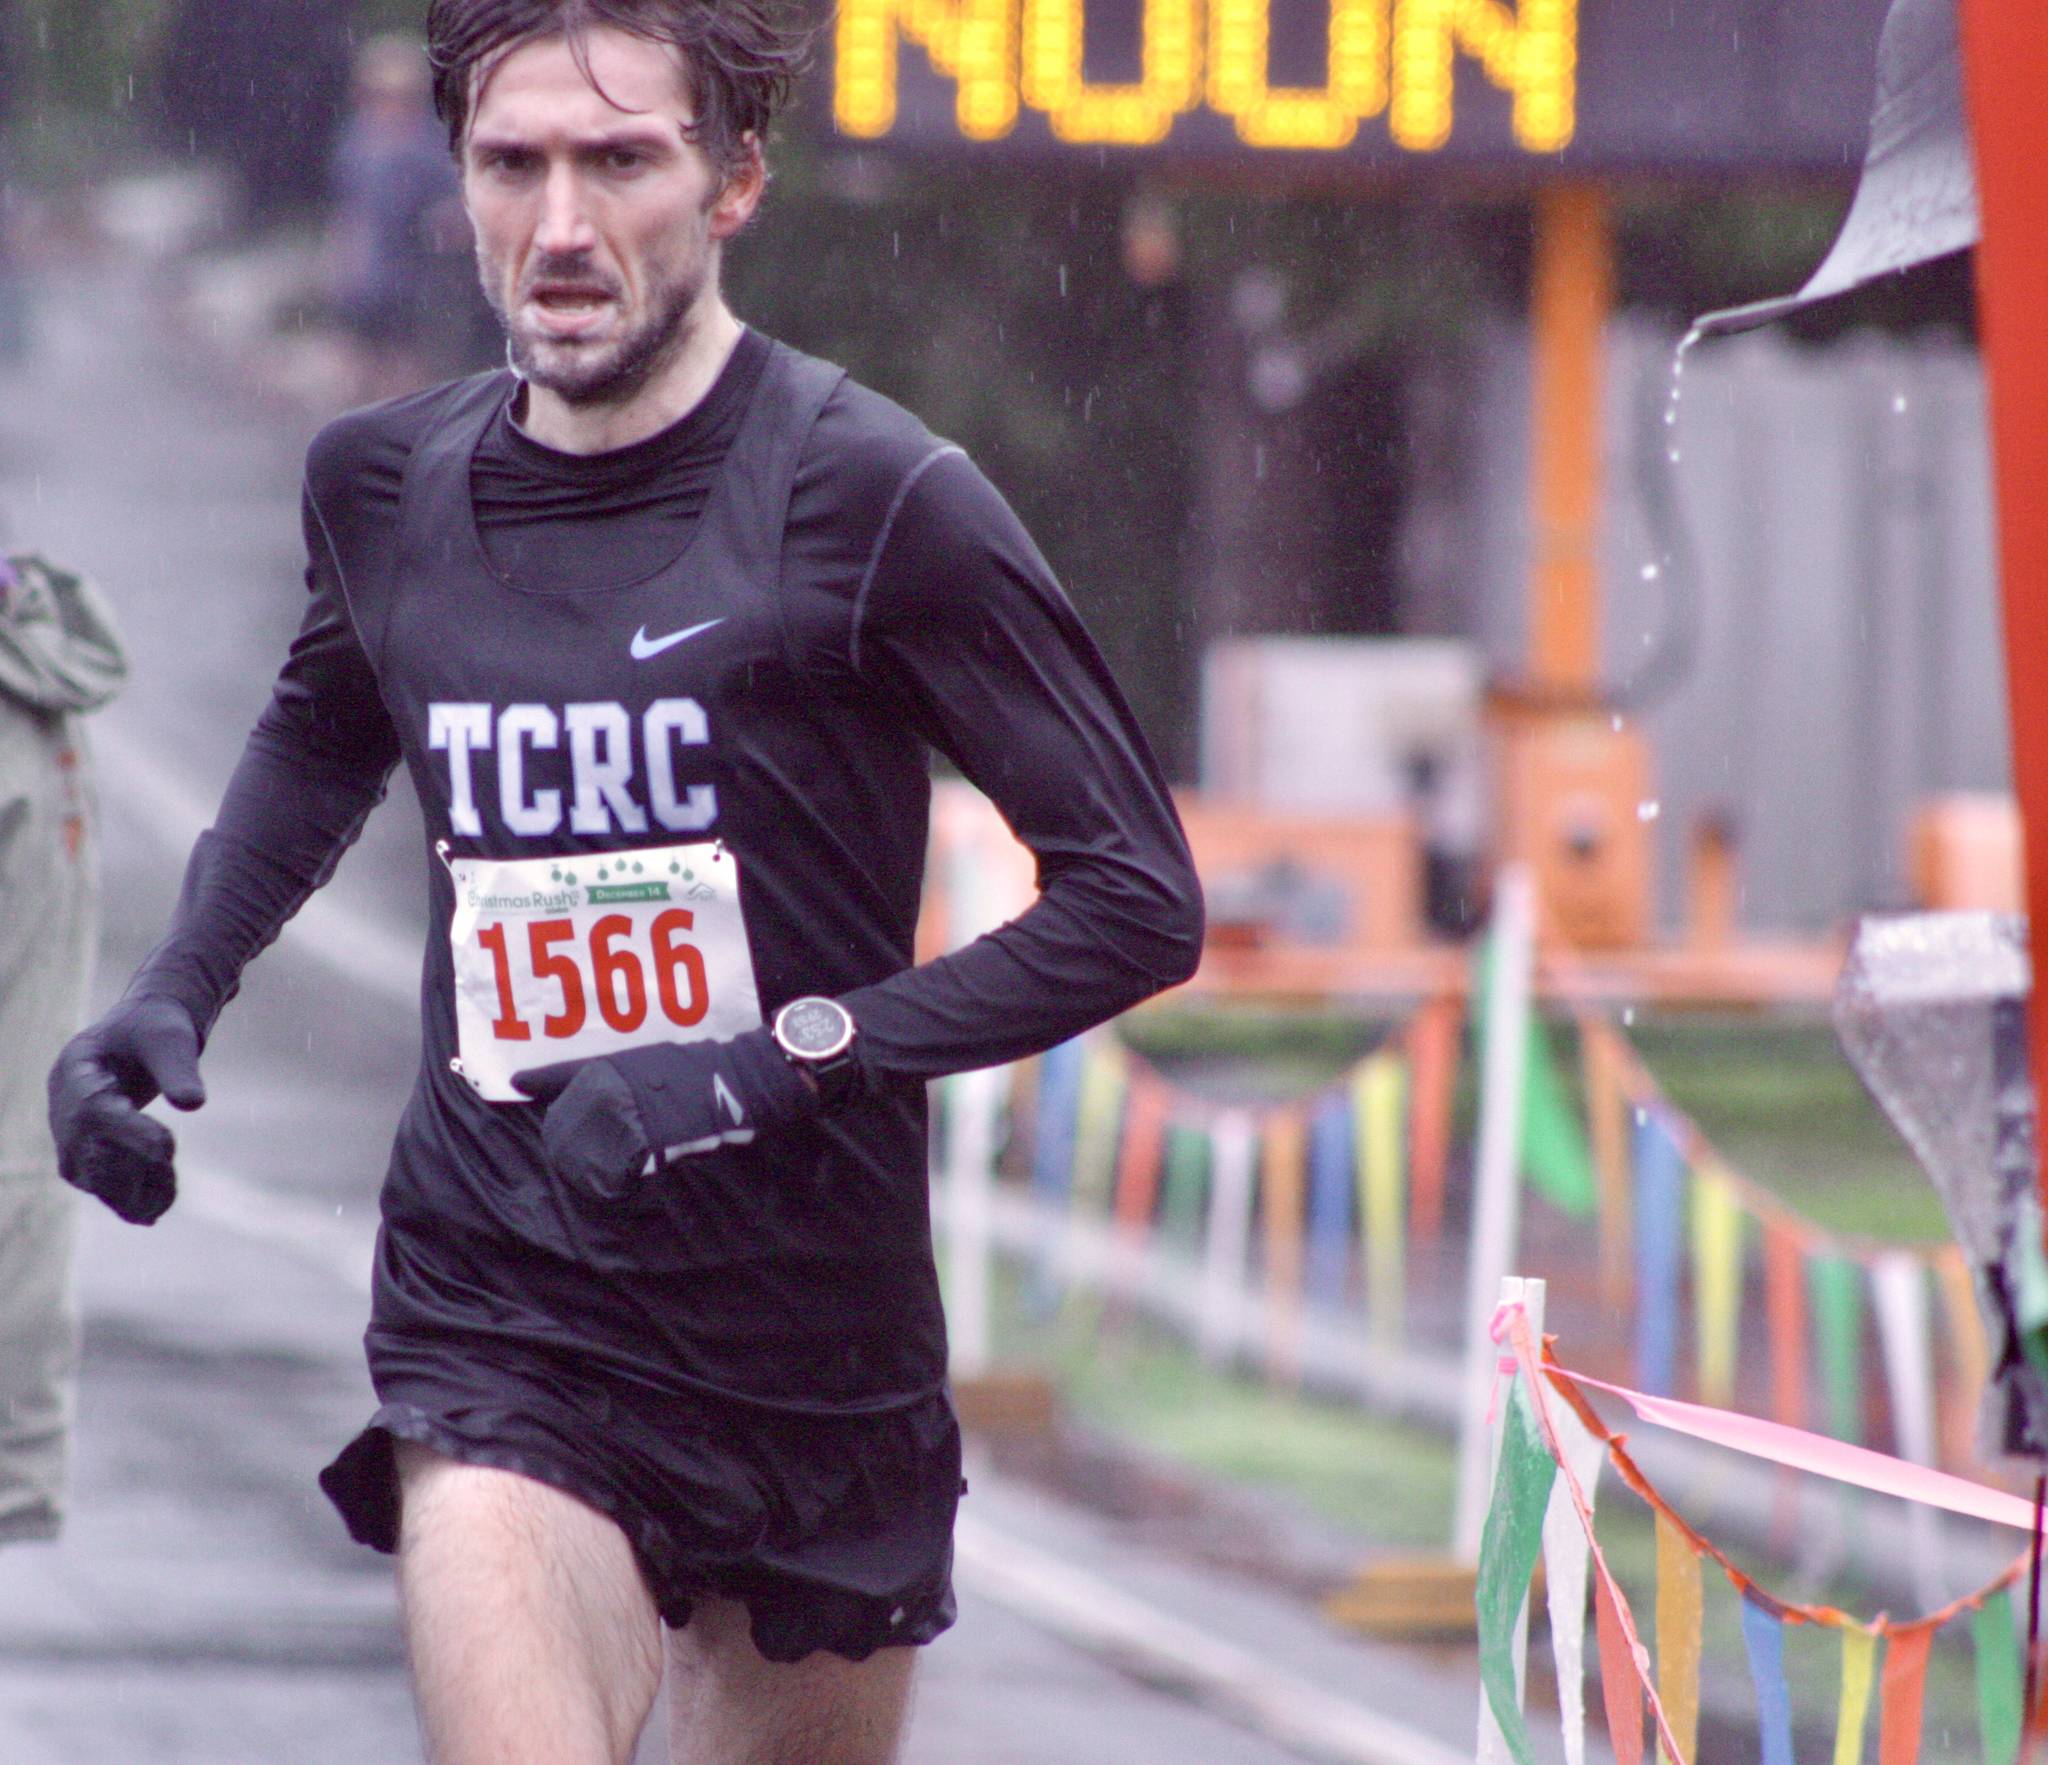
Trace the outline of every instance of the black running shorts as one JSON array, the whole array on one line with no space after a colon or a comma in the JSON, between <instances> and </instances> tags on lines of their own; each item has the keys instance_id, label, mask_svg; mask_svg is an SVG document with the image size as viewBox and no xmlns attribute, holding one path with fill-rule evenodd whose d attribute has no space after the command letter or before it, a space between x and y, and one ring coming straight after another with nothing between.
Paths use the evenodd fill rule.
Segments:
<instances>
[{"instance_id":1,"label":"black running shorts","mask_svg":"<svg viewBox=\"0 0 2048 1765\"><path fill-rule=\"evenodd\" d=\"M400 1504L393 1442L412 1440L457 1461L511 1471L566 1491L613 1518L631 1541L665 1623L681 1628L699 1597L722 1594L748 1603L754 1644L769 1661L794 1662L821 1648L858 1662L883 1646L928 1644L953 1623L952 1532L962 1481L959 1431L948 1397L939 1391L893 1411L853 1416L794 1414L706 1394L681 1394L592 1377L588 1366L526 1348L408 1341L373 1332L368 1347L381 1405L367 1427L320 1476L355 1540L387 1553L397 1548Z\"/></svg>"}]
</instances>

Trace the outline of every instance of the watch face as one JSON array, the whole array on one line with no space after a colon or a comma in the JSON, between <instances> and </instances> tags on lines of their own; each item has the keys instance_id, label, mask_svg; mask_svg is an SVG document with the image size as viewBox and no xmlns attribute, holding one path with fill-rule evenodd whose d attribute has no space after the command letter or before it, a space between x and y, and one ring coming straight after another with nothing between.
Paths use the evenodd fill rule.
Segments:
<instances>
[{"instance_id":1,"label":"watch face","mask_svg":"<svg viewBox=\"0 0 2048 1765\"><path fill-rule=\"evenodd\" d=\"M826 1058L843 1050L852 1037L852 1020L843 1007L827 998L805 998L786 1006L776 1021L776 1036L786 1050L795 1056L814 1059Z\"/></svg>"}]
</instances>

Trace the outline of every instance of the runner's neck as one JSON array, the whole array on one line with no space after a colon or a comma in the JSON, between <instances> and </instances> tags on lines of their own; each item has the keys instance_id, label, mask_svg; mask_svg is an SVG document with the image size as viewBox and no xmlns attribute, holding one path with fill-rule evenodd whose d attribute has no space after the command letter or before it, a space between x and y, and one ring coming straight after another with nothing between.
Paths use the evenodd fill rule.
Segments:
<instances>
[{"instance_id":1,"label":"runner's neck","mask_svg":"<svg viewBox=\"0 0 2048 1765\"><path fill-rule=\"evenodd\" d=\"M529 438L559 452L586 455L608 452L631 446L672 427L696 408L714 387L745 330L717 293L711 292L702 310L688 321L674 360L664 366L630 399L619 405L574 406L533 382L526 383L519 427Z\"/></svg>"}]
</instances>

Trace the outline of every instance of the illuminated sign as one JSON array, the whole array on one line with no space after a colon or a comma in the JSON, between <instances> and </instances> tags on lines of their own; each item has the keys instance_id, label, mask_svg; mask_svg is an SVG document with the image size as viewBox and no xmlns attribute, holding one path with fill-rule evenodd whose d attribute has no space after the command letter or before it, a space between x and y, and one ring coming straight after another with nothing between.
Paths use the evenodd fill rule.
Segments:
<instances>
[{"instance_id":1,"label":"illuminated sign","mask_svg":"<svg viewBox=\"0 0 2048 1765\"><path fill-rule=\"evenodd\" d=\"M842 138L917 146L975 143L1026 150L1089 147L1227 154L1249 149L1333 153L1392 165L1442 159L1587 168L1765 165L1830 169L1859 159L1884 0L1498 0L839 0L833 72L833 119Z\"/></svg>"}]
</instances>

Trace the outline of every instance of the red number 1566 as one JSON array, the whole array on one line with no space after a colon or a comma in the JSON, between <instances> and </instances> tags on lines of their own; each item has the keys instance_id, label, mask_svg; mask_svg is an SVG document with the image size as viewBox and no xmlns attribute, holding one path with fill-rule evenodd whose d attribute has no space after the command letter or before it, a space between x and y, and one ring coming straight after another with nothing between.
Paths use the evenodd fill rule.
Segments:
<instances>
[{"instance_id":1,"label":"red number 1566","mask_svg":"<svg viewBox=\"0 0 2048 1765\"><path fill-rule=\"evenodd\" d=\"M648 1017L647 970L632 942L633 920L622 914L602 916L591 926L587 948L577 944L575 923L565 918L532 921L527 928L527 956L535 978L554 981L560 993L560 1009L543 1017L544 1037L557 1040L576 1036L587 1024L591 997L605 1024L620 1034L639 1031ZM680 937L693 929L693 914L674 907L651 922L654 985L663 1015L677 1027L690 1028L704 1019L710 1002L701 952ZM492 956L498 992L498 1016L492 1027L497 1040L531 1041L532 1027L518 1012L512 973L512 957L505 923L493 923L479 930L478 941Z\"/></svg>"}]
</instances>

